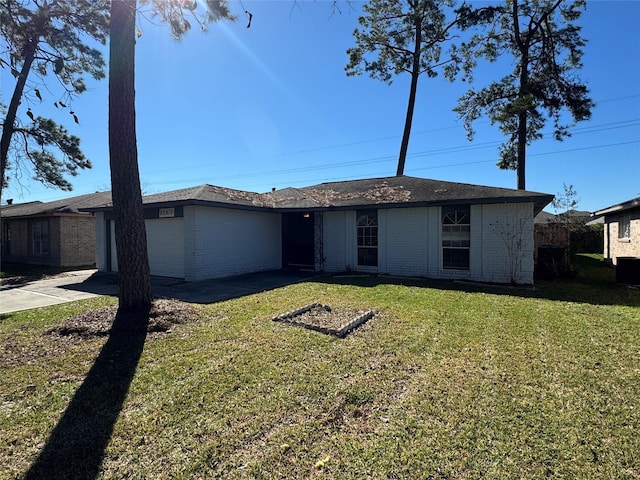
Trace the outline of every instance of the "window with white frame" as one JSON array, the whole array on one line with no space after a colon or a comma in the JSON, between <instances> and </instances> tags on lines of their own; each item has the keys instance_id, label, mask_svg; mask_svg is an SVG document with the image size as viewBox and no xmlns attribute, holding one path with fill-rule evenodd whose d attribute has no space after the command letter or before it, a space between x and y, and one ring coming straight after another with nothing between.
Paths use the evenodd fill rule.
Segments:
<instances>
[{"instance_id":1,"label":"window with white frame","mask_svg":"<svg viewBox=\"0 0 640 480\"><path fill-rule=\"evenodd\" d=\"M622 217L618 223L618 239L631 239L631 222L630 215L626 215Z\"/></svg>"},{"instance_id":2,"label":"window with white frame","mask_svg":"<svg viewBox=\"0 0 640 480\"><path fill-rule=\"evenodd\" d=\"M454 206L442 208L442 265L444 269L449 269L468 270L470 263L469 259L470 243L470 209L468 205L466 206Z\"/></svg>"},{"instance_id":3,"label":"window with white frame","mask_svg":"<svg viewBox=\"0 0 640 480\"><path fill-rule=\"evenodd\" d=\"M378 265L378 225L377 210L357 211L357 261L359 266L365 266L374 267Z\"/></svg>"},{"instance_id":4,"label":"window with white frame","mask_svg":"<svg viewBox=\"0 0 640 480\"><path fill-rule=\"evenodd\" d=\"M32 222L32 241L33 255L38 256L47 256L49 253L49 222L46 220L40 220Z\"/></svg>"}]
</instances>

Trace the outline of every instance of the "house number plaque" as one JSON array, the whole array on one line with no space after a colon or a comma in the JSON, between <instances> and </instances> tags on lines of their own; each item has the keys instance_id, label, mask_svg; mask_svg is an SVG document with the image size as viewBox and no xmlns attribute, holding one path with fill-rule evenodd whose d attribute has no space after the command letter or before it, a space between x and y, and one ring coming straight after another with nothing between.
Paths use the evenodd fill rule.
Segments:
<instances>
[{"instance_id":1,"label":"house number plaque","mask_svg":"<svg viewBox=\"0 0 640 480\"><path fill-rule=\"evenodd\" d=\"M159 211L159 218L171 218L175 216L175 209L173 208L160 208Z\"/></svg>"}]
</instances>

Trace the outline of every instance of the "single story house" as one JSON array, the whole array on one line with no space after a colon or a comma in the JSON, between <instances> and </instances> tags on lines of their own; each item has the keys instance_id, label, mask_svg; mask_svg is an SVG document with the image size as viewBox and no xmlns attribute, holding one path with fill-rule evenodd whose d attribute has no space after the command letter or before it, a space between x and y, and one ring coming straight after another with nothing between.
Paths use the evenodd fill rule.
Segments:
<instances>
[{"instance_id":1,"label":"single story house","mask_svg":"<svg viewBox=\"0 0 640 480\"><path fill-rule=\"evenodd\" d=\"M324 183L302 188L287 188L260 194L215 186L207 184L143 197L150 267L153 275L173 277L193 281L282 268L298 268L329 272L355 271L403 276L416 276L489 282L532 284L534 269L533 218L553 199L552 195L526 191L449 182L405 176ZM87 209L96 214L96 266L102 271L117 271L117 255L114 238L114 219L112 205Z\"/></svg>"},{"instance_id":2,"label":"single story house","mask_svg":"<svg viewBox=\"0 0 640 480\"><path fill-rule=\"evenodd\" d=\"M628 257L640 258L640 196L625 202L602 209L593 213L592 218L604 218L604 258L607 263L616 266L619 258Z\"/></svg>"},{"instance_id":3,"label":"single story house","mask_svg":"<svg viewBox=\"0 0 640 480\"><path fill-rule=\"evenodd\" d=\"M100 192L51 202L31 202L19 204L10 203L1 207L0 212L1 236L1 254L2 262L66 267L94 265L96 256L95 247L95 220L94 215L81 209L105 204L111 201L110 192Z\"/></svg>"}]
</instances>

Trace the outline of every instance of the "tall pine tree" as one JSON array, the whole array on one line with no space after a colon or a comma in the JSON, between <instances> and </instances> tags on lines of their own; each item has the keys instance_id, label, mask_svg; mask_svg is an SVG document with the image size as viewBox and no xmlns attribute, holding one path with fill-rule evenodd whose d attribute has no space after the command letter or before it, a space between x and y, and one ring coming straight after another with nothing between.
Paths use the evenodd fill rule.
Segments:
<instances>
[{"instance_id":1,"label":"tall pine tree","mask_svg":"<svg viewBox=\"0 0 640 480\"><path fill-rule=\"evenodd\" d=\"M86 90L85 74L97 79L104 78L104 60L100 51L86 43L92 39L104 45L108 31L108 1L68 0L19 1L14 0L0 0L0 35L6 48L0 57L0 67L10 69L15 81L9 105L2 109L2 134L0 138L0 197L3 187L9 182L8 171L32 168L35 179L45 184L70 191L72 187L64 174L76 175L78 169L88 168L92 165L80 149L80 139L68 133L66 129L51 119L38 115L39 106L45 101L62 110L68 110L71 118L77 123L78 118L71 108L73 98ZM54 88L42 93L38 86L43 84L50 86L53 78L63 89L61 95L53 99L49 97ZM21 105L26 96L26 109Z\"/></svg>"},{"instance_id":2,"label":"tall pine tree","mask_svg":"<svg viewBox=\"0 0 640 480\"><path fill-rule=\"evenodd\" d=\"M119 276L119 310L144 313L150 308L153 298L147 249L145 225L138 164L135 116L135 49L136 37L140 32L136 28L137 0L111 0L109 84L109 141L111 180L115 227L115 237ZM173 0L151 0L141 3L150 4L157 14L170 25L173 36L178 39L191 28L190 18L204 28L209 23L224 19L233 19L225 0L207 0L205 10L201 12L196 1Z\"/></svg>"},{"instance_id":3,"label":"tall pine tree","mask_svg":"<svg viewBox=\"0 0 640 480\"><path fill-rule=\"evenodd\" d=\"M478 15L465 5L455 10L453 8L455 2L451 0L371 0L363 6L364 15L359 18L360 27L354 31L355 47L348 49L349 62L345 69L348 76L353 76L367 72L371 77L391 84L394 76L403 73L409 74L411 78L407 108L396 174L403 175L405 166L413 118L419 77L424 74L430 77L436 77L439 69L453 63L454 59L448 56L443 59L442 50L454 37L454 30L459 26L466 25Z\"/></svg>"},{"instance_id":4,"label":"tall pine tree","mask_svg":"<svg viewBox=\"0 0 640 480\"><path fill-rule=\"evenodd\" d=\"M542 130L549 118L552 122L554 138L559 141L570 135L568 128L577 122L589 119L594 104L588 95L588 89L575 73L581 67L582 49L587 42L580 34L580 26L576 24L586 6L585 0L507 0L494 9L492 19L485 24L487 30L473 36L458 52L464 60L466 79L472 80L472 71L480 57L492 62L504 56L511 56L514 67L510 73L479 90L471 89L459 99L458 106L454 109L464 121L470 140L474 132L472 124L485 113L492 124L498 123L507 140L501 145L499 168L517 170L517 189L525 189L526 147L533 141L542 137ZM573 120L568 123L562 113L567 111Z\"/></svg>"}]
</instances>

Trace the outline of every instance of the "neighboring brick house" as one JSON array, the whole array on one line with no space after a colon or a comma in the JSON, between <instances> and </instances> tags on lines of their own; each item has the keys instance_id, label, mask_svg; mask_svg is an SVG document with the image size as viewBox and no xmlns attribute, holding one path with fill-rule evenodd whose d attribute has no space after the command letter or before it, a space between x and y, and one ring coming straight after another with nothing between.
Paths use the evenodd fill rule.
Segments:
<instances>
[{"instance_id":1,"label":"neighboring brick house","mask_svg":"<svg viewBox=\"0 0 640 480\"><path fill-rule=\"evenodd\" d=\"M357 271L383 274L506 283L533 284L533 218L553 199L552 195L519 190L455 183L404 176L327 183L303 188L287 188L262 194L206 185L146 196L144 201L150 269L153 275L181 278L191 281L283 268L298 268L329 272ZM115 249L113 211L111 205L87 210L96 213L96 266L102 271L117 271L117 253Z\"/></svg>"},{"instance_id":2,"label":"neighboring brick house","mask_svg":"<svg viewBox=\"0 0 640 480\"><path fill-rule=\"evenodd\" d=\"M95 217L90 213L78 209L99 206L111 201L110 192L94 193L51 202L34 202L5 205L0 209L2 263L13 263L69 267L95 265Z\"/></svg>"},{"instance_id":3,"label":"neighboring brick house","mask_svg":"<svg viewBox=\"0 0 640 480\"><path fill-rule=\"evenodd\" d=\"M593 213L593 218L604 217L604 260L614 266L618 264L618 258L625 257L631 257L640 258L640 196L628 201L602 209Z\"/></svg>"}]
</instances>

